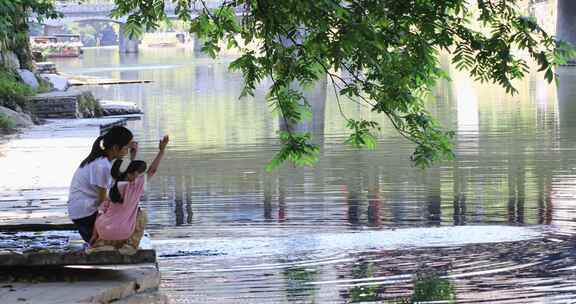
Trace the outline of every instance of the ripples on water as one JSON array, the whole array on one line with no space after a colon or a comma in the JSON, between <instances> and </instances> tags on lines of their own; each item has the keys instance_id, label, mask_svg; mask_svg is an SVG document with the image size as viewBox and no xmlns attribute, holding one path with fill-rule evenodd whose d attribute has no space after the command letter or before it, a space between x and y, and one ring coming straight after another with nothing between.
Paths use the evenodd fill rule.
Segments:
<instances>
[{"instance_id":1,"label":"ripples on water","mask_svg":"<svg viewBox=\"0 0 576 304\"><path fill-rule=\"evenodd\" d=\"M144 203L151 216L149 229L157 245L163 277L162 289L177 303L284 303L330 303L373 301L387 301L391 303L456 299L460 303L569 303L576 300L573 225L576 155L574 150L576 106L574 69L560 70L564 81L559 88L547 85L538 74L517 84L521 94L511 97L496 87L477 84L451 69L452 83L441 83L427 106L446 126L457 131L456 146L457 160L426 171L411 168L408 158L412 148L385 124L376 151L358 151L342 145L347 133L330 90L320 86L310 94L316 119L298 127L313 133L322 150L321 160L315 168L296 169L288 166L270 175L262 169L278 148L275 136L280 127L263 99L265 88L259 88L254 99L237 99L241 84L240 75L226 71L227 58L215 62L181 49L145 50L136 56L121 56L114 50L91 49L81 59L58 61L61 71L127 79L151 79L153 84L94 88L99 98L135 101L147 113L141 121L130 123L137 135L145 159L152 158L157 138L169 133L173 140L158 176L151 182ZM351 102L343 108L352 116L372 117L368 110Z\"/></svg>"}]
</instances>

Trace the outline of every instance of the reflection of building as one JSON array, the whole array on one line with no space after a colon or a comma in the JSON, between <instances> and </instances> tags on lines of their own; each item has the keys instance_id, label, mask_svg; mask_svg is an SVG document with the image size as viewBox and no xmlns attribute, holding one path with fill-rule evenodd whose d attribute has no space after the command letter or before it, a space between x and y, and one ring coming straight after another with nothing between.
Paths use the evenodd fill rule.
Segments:
<instances>
[{"instance_id":1,"label":"reflection of building","mask_svg":"<svg viewBox=\"0 0 576 304\"><path fill-rule=\"evenodd\" d=\"M547 33L552 34L556 33L556 23L557 0L529 0L528 9L530 15L534 17L538 23Z\"/></svg>"},{"instance_id":2,"label":"reflection of building","mask_svg":"<svg viewBox=\"0 0 576 304\"><path fill-rule=\"evenodd\" d=\"M101 35L99 43L100 46L106 46L117 45L118 43L118 36L111 25L107 25L101 33Z\"/></svg>"}]
</instances>

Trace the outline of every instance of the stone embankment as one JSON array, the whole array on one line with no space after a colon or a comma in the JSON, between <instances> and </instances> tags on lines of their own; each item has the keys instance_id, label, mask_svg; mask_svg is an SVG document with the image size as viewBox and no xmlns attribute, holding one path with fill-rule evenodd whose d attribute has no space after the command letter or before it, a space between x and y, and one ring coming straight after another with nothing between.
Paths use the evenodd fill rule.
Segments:
<instances>
[{"instance_id":1,"label":"stone embankment","mask_svg":"<svg viewBox=\"0 0 576 304\"><path fill-rule=\"evenodd\" d=\"M126 82L119 80L102 79L91 77L63 75L58 74L55 64L48 62L41 62L35 63L36 67L35 73L25 69L20 69L16 56L12 52L0 54L0 64L15 70L22 82L37 91L49 91L30 97L30 103L25 112L20 108L11 109L0 106L0 118L11 122L12 127L0 130L9 133L13 132L17 129L28 128L43 119L70 118L91 118L104 116L142 114L141 110L135 103L123 101L99 101L89 91L69 90L70 86L109 84L122 84ZM125 83L145 83L149 81L131 81Z\"/></svg>"},{"instance_id":2,"label":"stone embankment","mask_svg":"<svg viewBox=\"0 0 576 304\"><path fill-rule=\"evenodd\" d=\"M54 91L37 95L30 99L33 103L33 113L41 118L86 118L116 115L120 115L141 114L142 112L135 103L120 101L98 101L90 92L84 91L67 91L71 84L78 85L76 82L71 83L68 78L57 74L55 66L51 63L47 62L43 62L38 64L43 72L50 72L39 74L41 78L51 83ZM32 86L34 85L33 80L28 81L22 75L31 76L22 71L21 78Z\"/></svg>"},{"instance_id":3,"label":"stone embankment","mask_svg":"<svg viewBox=\"0 0 576 304\"><path fill-rule=\"evenodd\" d=\"M86 118L102 116L102 110L98 103L90 92L60 92L56 91L47 93L39 94L31 98L33 113L40 118Z\"/></svg>"},{"instance_id":4,"label":"stone embankment","mask_svg":"<svg viewBox=\"0 0 576 304\"><path fill-rule=\"evenodd\" d=\"M34 114L41 118L86 118L117 115L143 114L141 110L135 103L119 101L97 101L90 92L51 92L37 95L32 98Z\"/></svg>"}]
</instances>

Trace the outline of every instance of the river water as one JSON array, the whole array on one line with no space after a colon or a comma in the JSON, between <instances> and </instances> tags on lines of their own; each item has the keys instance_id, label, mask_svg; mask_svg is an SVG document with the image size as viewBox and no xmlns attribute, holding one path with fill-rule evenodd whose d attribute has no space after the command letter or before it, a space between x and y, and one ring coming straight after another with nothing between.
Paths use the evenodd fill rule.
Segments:
<instances>
[{"instance_id":1,"label":"river water","mask_svg":"<svg viewBox=\"0 0 576 304\"><path fill-rule=\"evenodd\" d=\"M456 160L425 171L412 168L409 159L412 147L381 119L362 106L348 101L342 106L349 117L370 117L383 123L376 151L358 150L342 144L348 134L330 86L320 83L310 95L315 119L299 127L311 132L322 150L321 159L314 168L294 168L288 165L270 174L263 169L278 148L276 133L279 129L278 118L271 113L265 100L265 83L258 89L254 98L238 99L242 76L226 70L232 56L213 60L184 49L142 49L138 55L121 55L114 49L87 49L82 58L57 60L58 67L62 72L125 79L148 79L154 83L91 88L99 98L132 101L146 112L141 120L128 123L140 143L143 159L152 160L159 137L168 133L172 140L158 175L151 180L143 204L150 213L149 231L159 255L163 291L176 303L339 303L373 301L396 303L455 299L460 303L569 303L576 300L576 253L573 239L576 184L576 92L576 72L567 67L559 70L563 80L558 88L543 81L542 75L532 74L517 84L519 95L509 96L496 86L476 83L444 63L453 81L440 83L426 106L448 128L456 131ZM73 151L81 157L87 147L75 146Z\"/></svg>"}]
</instances>

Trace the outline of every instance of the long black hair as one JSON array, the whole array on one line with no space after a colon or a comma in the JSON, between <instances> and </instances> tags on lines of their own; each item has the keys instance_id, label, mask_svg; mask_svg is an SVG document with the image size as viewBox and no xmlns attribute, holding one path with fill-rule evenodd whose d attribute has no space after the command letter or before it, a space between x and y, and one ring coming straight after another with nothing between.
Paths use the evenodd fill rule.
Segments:
<instances>
[{"instance_id":1,"label":"long black hair","mask_svg":"<svg viewBox=\"0 0 576 304\"><path fill-rule=\"evenodd\" d=\"M123 203L123 199L118 188L118 182L126 180L128 173L142 173L146 171L147 166L146 162L139 160L134 160L129 163L127 170L123 172L119 171L123 160L119 159L114 162L111 170L111 174L115 181L115 182L109 193L110 200L114 203Z\"/></svg>"},{"instance_id":2,"label":"long black hair","mask_svg":"<svg viewBox=\"0 0 576 304\"><path fill-rule=\"evenodd\" d=\"M80 165L80 169L81 168L89 164L98 158L106 156L106 150L110 149L115 146L119 146L121 148L129 144L133 137L132 132L126 128L121 126L115 126L110 129L107 133L98 137L93 144L90 154L84 159Z\"/></svg>"}]
</instances>

